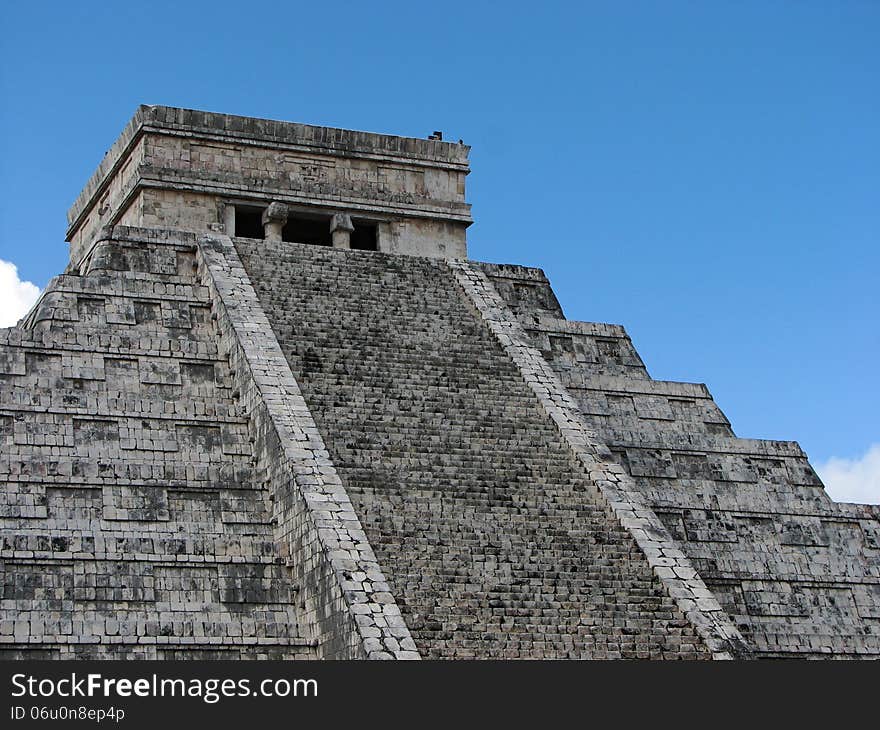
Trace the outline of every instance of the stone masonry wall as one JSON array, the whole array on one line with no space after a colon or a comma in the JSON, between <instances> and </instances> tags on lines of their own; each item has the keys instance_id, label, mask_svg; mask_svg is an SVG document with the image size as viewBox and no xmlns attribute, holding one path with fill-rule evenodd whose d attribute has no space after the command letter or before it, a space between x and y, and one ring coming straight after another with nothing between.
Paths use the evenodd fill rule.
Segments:
<instances>
[{"instance_id":1,"label":"stone masonry wall","mask_svg":"<svg viewBox=\"0 0 880 730\"><path fill-rule=\"evenodd\" d=\"M75 265L53 280L22 326L0 331L0 658L576 658L877 657L880 653L880 507L832 503L797 443L738 438L704 385L653 381L622 326L567 321L543 273L535 269L314 247L166 230L102 226L78 249ZM178 207L180 192L152 191L162 195L133 198L139 216L159 199Z\"/></svg>"},{"instance_id":2,"label":"stone masonry wall","mask_svg":"<svg viewBox=\"0 0 880 730\"><path fill-rule=\"evenodd\" d=\"M143 207L130 200L135 193L145 155L145 147L142 137L128 149L122 145L114 145L99 170L106 178L101 186L96 181L92 192L93 198L81 213L81 218L75 231L69 232L71 266L77 266L93 245L102 227L115 223L126 222L141 224L140 216ZM127 217L128 221L121 221L122 217Z\"/></svg>"},{"instance_id":3,"label":"stone masonry wall","mask_svg":"<svg viewBox=\"0 0 880 730\"><path fill-rule=\"evenodd\" d=\"M82 274L56 277L21 328L0 329L0 656L6 658L310 658L316 655L296 582L275 546L270 489L255 474L248 421L223 352L209 291L195 278L196 242L184 236L121 230L117 236L99 241L82 267Z\"/></svg>"},{"instance_id":4,"label":"stone masonry wall","mask_svg":"<svg viewBox=\"0 0 880 730\"><path fill-rule=\"evenodd\" d=\"M467 209L464 203L464 171L459 163L445 163L432 160L396 160L392 157L377 158L367 152L351 150L345 155L328 155L319 150L304 151L268 143L244 145L237 142L191 135L149 134L147 138L145 177L175 182L178 186L192 184L199 188L223 189L228 188L288 196L297 202L344 203L365 210L398 209L412 213L467 216Z\"/></svg>"}]
</instances>

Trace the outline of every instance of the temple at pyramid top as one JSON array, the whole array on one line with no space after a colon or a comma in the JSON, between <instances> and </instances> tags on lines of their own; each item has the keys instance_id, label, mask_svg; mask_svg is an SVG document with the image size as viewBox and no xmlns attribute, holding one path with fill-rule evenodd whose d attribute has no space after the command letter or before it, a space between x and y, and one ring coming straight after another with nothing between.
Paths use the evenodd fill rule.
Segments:
<instances>
[{"instance_id":1,"label":"temple at pyramid top","mask_svg":"<svg viewBox=\"0 0 880 730\"><path fill-rule=\"evenodd\" d=\"M465 178L469 171L468 146L432 138L419 139L143 104L117 139L68 212L71 265L76 266L88 253L103 227L114 225L225 233L237 237L286 241L443 258L466 258L466 228L471 224L470 205L465 202Z\"/></svg>"}]
</instances>

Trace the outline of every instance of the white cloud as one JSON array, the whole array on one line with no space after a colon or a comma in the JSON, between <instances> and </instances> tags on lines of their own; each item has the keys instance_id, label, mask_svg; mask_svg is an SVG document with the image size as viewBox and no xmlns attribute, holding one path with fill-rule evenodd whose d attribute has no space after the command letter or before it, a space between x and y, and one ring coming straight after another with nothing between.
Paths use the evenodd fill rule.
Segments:
<instances>
[{"instance_id":1,"label":"white cloud","mask_svg":"<svg viewBox=\"0 0 880 730\"><path fill-rule=\"evenodd\" d=\"M14 326L30 309L40 294L40 288L30 282L19 280L17 268L13 263L0 259L0 328Z\"/></svg>"},{"instance_id":2,"label":"white cloud","mask_svg":"<svg viewBox=\"0 0 880 730\"><path fill-rule=\"evenodd\" d=\"M874 443L861 458L847 459L833 457L824 463L816 465L816 470L823 481L829 494L835 501L846 502L880 504L880 443Z\"/></svg>"}]
</instances>

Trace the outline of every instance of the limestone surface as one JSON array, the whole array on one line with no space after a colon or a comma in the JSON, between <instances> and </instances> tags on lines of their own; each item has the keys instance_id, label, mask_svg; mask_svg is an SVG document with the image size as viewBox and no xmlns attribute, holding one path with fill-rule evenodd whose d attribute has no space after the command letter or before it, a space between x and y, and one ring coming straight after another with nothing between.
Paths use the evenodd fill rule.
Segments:
<instances>
[{"instance_id":1,"label":"limestone surface","mask_svg":"<svg viewBox=\"0 0 880 730\"><path fill-rule=\"evenodd\" d=\"M568 321L540 269L467 261L466 145L410 139L159 107L141 107L69 213L70 262L18 326L0 332L0 658L616 659L880 658L880 508L833 503L797 443L738 438L704 385L653 380L622 326Z\"/></svg>"}]
</instances>

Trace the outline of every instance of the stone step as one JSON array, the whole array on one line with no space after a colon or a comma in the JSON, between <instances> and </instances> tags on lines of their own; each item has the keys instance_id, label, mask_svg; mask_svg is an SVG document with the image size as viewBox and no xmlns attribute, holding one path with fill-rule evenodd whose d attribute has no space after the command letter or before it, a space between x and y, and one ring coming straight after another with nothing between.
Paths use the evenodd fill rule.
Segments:
<instances>
[{"instance_id":1,"label":"stone step","mask_svg":"<svg viewBox=\"0 0 880 730\"><path fill-rule=\"evenodd\" d=\"M667 598L632 539L615 520L512 363L458 294L454 280L444 262L363 252L363 256L293 244L241 241L236 244L254 285L418 646L428 658L466 656L475 650L482 657L549 656L698 656L704 651L686 621Z\"/></svg>"}]
</instances>

